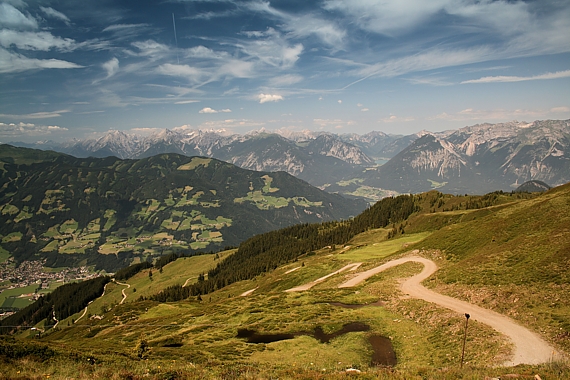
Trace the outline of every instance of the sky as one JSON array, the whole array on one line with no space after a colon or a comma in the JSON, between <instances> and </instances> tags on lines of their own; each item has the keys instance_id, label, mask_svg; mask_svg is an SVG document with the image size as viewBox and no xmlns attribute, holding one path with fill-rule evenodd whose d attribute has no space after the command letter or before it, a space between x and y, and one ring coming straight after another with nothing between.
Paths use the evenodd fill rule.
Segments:
<instances>
[{"instance_id":1,"label":"sky","mask_svg":"<svg viewBox=\"0 0 570 380\"><path fill-rule=\"evenodd\" d=\"M161 129L209 129L243 133L253 130L305 130L363 134L374 130L392 134L409 134L424 130L435 132L488 122L527 121L550 119L570 119L570 0L277 0L0 0L0 142L59 140L93 138L111 130L148 134Z\"/></svg>"}]
</instances>

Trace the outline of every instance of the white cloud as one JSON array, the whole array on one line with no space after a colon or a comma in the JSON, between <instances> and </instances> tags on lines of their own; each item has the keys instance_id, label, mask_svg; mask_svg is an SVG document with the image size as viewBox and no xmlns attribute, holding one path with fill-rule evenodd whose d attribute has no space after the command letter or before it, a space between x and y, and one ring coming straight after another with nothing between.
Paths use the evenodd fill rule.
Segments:
<instances>
[{"instance_id":1,"label":"white cloud","mask_svg":"<svg viewBox=\"0 0 570 380\"><path fill-rule=\"evenodd\" d=\"M67 128L58 126L51 125L38 125L31 123L10 123L8 124L0 122L0 138L7 139L20 139L28 137L35 137L57 133L67 132L69 130Z\"/></svg>"},{"instance_id":2,"label":"white cloud","mask_svg":"<svg viewBox=\"0 0 570 380\"><path fill-rule=\"evenodd\" d=\"M209 20L213 18L218 18L230 16L234 15L236 12L233 10L227 10L225 11L218 12L210 11L201 13L184 17L182 18L185 19L200 19Z\"/></svg>"},{"instance_id":3,"label":"white cloud","mask_svg":"<svg viewBox=\"0 0 570 380\"><path fill-rule=\"evenodd\" d=\"M217 71L216 77L227 76L238 78L250 78L255 77L256 73L254 67L254 63L240 60L236 59L233 59L222 65Z\"/></svg>"},{"instance_id":4,"label":"white cloud","mask_svg":"<svg viewBox=\"0 0 570 380\"><path fill-rule=\"evenodd\" d=\"M201 69L187 65L181 65L171 64L167 63L167 64L160 65L157 69L158 73L165 75L171 76L182 77L187 79L193 82L198 82L204 77L205 73Z\"/></svg>"},{"instance_id":5,"label":"white cloud","mask_svg":"<svg viewBox=\"0 0 570 380\"><path fill-rule=\"evenodd\" d=\"M259 94L258 97L260 104L262 104L268 102L275 102L280 101L285 99L280 95L276 95L266 94L261 93L263 94Z\"/></svg>"},{"instance_id":6,"label":"white cloud","mask_svg":"<svg viewBox=\"0 0 570 380\"><path fill-rule=\"evenodd\" d=\"M570 112L570 108L568 107L562 106L564 107L555 107L550 110L550 112L555 113L566 113Z\"/></svg>"},{"instance_id":7,"label":"white cloud","mask_svg":"<svg viewBox=\"0 0 570 380\"><path fill-rule=\"evenodd\" d=\"M38 24L36 19L29 15L25 15L13 6L4 2L0 4L0 27L3 27L21 30L38 29Z\"/></svg>"},{"instance_id":8,"label":"white cloud","mask_svg":"<svg viewBox=\"0 0 570 380\"><path fill-rule=\"evenodd\" d=\"M130 29L138 29L149 26L149 24L144 23L140 23L138 24L117 24L111 25L107 27L102 30L104 32L113 32L122 31Z\"/></svg>"},{"instance_id":9,"label":"white cloud","mask_svg":"<svg viewBox=\"0 0 570 380\"><path fill-rule=\"evenodd\" d=\"M115 75L119 70L119 60L115 57L110 60L102 64L103 69L106 70L107 74L106 79L107 79Z\"/></svg>"},{"instance_id":10,"label":"white cloud","mask_svg":"<svg viewBox=\"0 0 570 380\"><path fill-rule=\"evenodd\" d=\"M342 104L342 100L337 100L338 105L339 104Z\"/></svg>"},{"instance_id":11,"label":"white cloud","mask_svg":"<svg viewBox=\"0 0 570 380\"><path fill-rule=\"evenodd\" d=\"M184 100L182 101L178 101L173 104L175 104L179 105L186 104L190 104L200 102L197 100Z\"/></svg>"},{"instance_id":12,"label":"white cloud","mask_svg":"<svg viewBox=\"0 0 570 380\"><path fill-rule=\"evenodd\" d=\"M481 28L485 28L504 35L509 35L518 34L525 31L530 26L532 27L533 22L528 2L520 1L513 2L501 0L503 1L480 1L476 2L454 1L449 1L443 8L448 14L461 17L466 22Z\"/></svg>"},{"instance_id":13,"label":"white cloud","mask_svg":"<svg viewBox=\"0 0 570 380\"><path fill-rule=\"evenodd\" d=\"M62 21L69 25L70 23L70 19L64 14L50 7L46 7L40 6L40 9L49 17L51 17Z\"/></svg>"},{"instance_id":14,"label":"white cloud","mask_svg":"<svg viewBox=\"0 0 570 380\"><path fill-rule=\"evenodd\" d=\"M229 113L233 112L229 109L217 110L215 110L209 107L206 107L199 111L199 113L206 114L225 113Z\"/></svg>"},{"instance_id":15,"label":"white cloud","mask_svg":"<svg viewBox=\"0 0 570 380\"><path fill-rule=\"evenodd\" d=\"M0 32L0 45L6 48L9 48L13 45L22 50L31 50L48 51L53 48L65 52L73 51L77 46L73 39L57 37L48 32L20 32L6 29L2 29Z\"/></svg>"},{"instance_id":16,"label":"white cloud","mask_svg":"<svg viewBox=\"0 0 570 380\"><path fill-rule=\"evenodd\" d=\"M382 77L394 77L406 74L412 72L425 71L440 68L449 67L478 62L485 61L491 58L494 54L490 48L482 46L473 48L449 50L444 50L437 48L421 53L390 60L375 64L370 65L351 71L352 75L361 77L361 78L348 84L344 89L369 78L377 76Z\"/></svg>"},{"instance_id":17,"label":"white cloud","mask_svg":"<svg viewBox=\"0 0 570 380\"><path fill-rule=\"evenodd\" d=\"M505 35L519 33L532 24L531 12L528 4L522 1L513 2L501 0L495 1L432 0L428 1L422 0L325 0L324 8L331 11L340 11L351 17L359 27L364 30L386 35L395 36L405 34L417 29L434 18L444 13L457 17L462 23L458 24L466 28L471 27L481 30L491 30Z\"/></svg>"},{"instance_id":18,"label":"white cloud","mask_svg":"<svg viewBox=\"0 0 570 380\"><path fill-rule=\"evenodd\" d=\"M250 68L252 71L247 77L266 75L268 69L271 74L275 76L275 69L286 70L295 66L304 50L304 47L302 43L292 44L279 32L272 28L268 28L265 32L253 31L242 32L250 39L241 41L235 45L245 57L241 62L246 62L251 65Z\"/></svg>"},{"instance_id":19,"label":"white cloud","mask_svg":"<svg viewBox=\"0 0 570 380\"><path fill-rule=\"evenodd\" d=\"M248 9L257 12L269 14L284 23L280 26L293 37L302 38L314 35L327 45L338 49L344 44L344 40L346 36L346 32L338 27L336 24L312 14L292 14L278 10L271 6L269 2L261 1L254 1L246 5Z\"/></svg>"},{"instance_id":20,"label":"white cloud","mask_svg":"<svg viewBox=\"0 0 570 380\"><path fill-rule=\"evenodd\" d=\"M349 1L339 0L326 0L324 4L325 9L333 11L341 11L353 18L360 27L365 30L383 34L392 35L401 33L417 26L434 14L440 11L451 0L353 0Z\"/></svg>"},{"instance_id":21,"label":"white cloud","mask_svg":"<svg viewBox=\"0 0 570 380\"><path fill-rule=\"evenodd\" d=\"M415 78L410 78L406 79L409 83L414 84L421 85L442 86L449 86L455 84L453 83L448 81L444 78L438 77L413 77Z\"/></svg>"},{"instance_id":22,"label":"white cloud","mask_svg":"<svg viewBox=\"0 0 570 380\"><path fill-rule=\"evenodd\" d=\"M148 40L144 41L140 41L134 42L131 44L139 50L138 55L143 56L151 56L149 57L158 56L163 57L165 53L168 53L170 49L167 45L161 44L153 40Z\"/></svg>"},{"instance_id":23,"label":"white cloud","mask_svg":"<svg viewBox=\"0 0 570 380\"><path fill-rule=\"evenodd\" d=\"M326 10L343 13L356 25L365 31L394 36L410 35L421 27L425 29L425 38L413 37L417 46L410 46L415 52L399 58L383 59L379 58L378 63L354 72L360 72L362 78L348 85L349 86L376 75L387 77L402 75L406 73L456 66L488 61L570 52L570 3L558 1L556 6L541 2L494 0L469 1L463 0L325 0L323 6ZM444 81L427 81L420 79L417 83L436 85L449 85ZM440 22L442 17L447 19L447 23ZM441 42L434 45L434 39ZM438 46L430 48L426 46Z\"/></svg>"},{"instance_id":24,"label":"white cloud","mask_svg":"<svg viewBox=\"0 0 570 380\"><path fill-rule=\"evenodd\" d=\"M367 112L370 110L367 108L363 108L362 107L361 112Z\"/></svg>"},{"instance_id":25,"label":"white cloud","mask_svg":"<svg viewBox=\"0 0 570 380\"><path fill-rule=\"evenodd\" d=\"M551 73L547 73L539 75L527 77L511 76L493 76L483 77L479 79L474 80L470 80L461 82L461 84L478 83L486 83L509 82L534 81L535 80L545 80L565 78L570 77L570 70Z\"/></svg>"},{"instance_id":26,"label":"white cloud","mask_svg":"<svg viewBox=\"0 0 570 380\"><path fill-rule=\"evenodd\" d=\"M25 119L41 119L59 117L63 115L61 114L72 112L69 110L56 110L58 111L40 112L33 113L27 114L22 114L18 115L10 114L0 114L0 117L14 118Z\"/></svg>"},{"instance_id":27,"label":"white cloud","mask_svg":"<svg viewBox=\"0 0 570 380\"><path fill-rule=\"evenodd\" d=\"M200 45L184 50L187 57L207 59L222 59L230 56L225 52L217 52L209 48Z\"/></svg>"},{"instance_id":28,"label":"white cloud","mask_svg":"<svg viewBox=\"0 0 570 380\"><path fill-rule=\"evenodd\" d=\"M391 115L387 118L385 118L381 120L381 121L385 123L404 122L410 122L415 120L415 118L413 117L399 117L395 115Z\"/></svg>"},{"instance_id":29,"label":"white cloud","mask_svg":"<svg viewBox=\"0 0 570 380\"><path fill-rule=\"evenodd\" d=\"M74 63L66 61L54 59L49 59L45 60L28 58L20 54L10 52L0 47L0 73L10 73L21 72L29 70L48 69L64 69L81 68L85 67Z\"/></svg>"}]
</instances>

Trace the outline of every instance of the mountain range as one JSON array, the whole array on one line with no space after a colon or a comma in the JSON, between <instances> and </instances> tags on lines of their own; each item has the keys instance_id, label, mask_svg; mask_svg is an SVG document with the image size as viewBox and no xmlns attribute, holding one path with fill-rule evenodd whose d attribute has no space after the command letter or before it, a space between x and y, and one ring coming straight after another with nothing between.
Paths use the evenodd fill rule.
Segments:
<instances>
[{"instance_id":1,"label":"mountain range","mask_svg":"<svg viewBox=\"0 0 570 380\"><path fill-rule=\"evenodd\" d=\"M352 200L320 190L285 172L256 172L211 158L186 156L170 153L140 159L98 158L79 158L59 153L0 145L0 252L9 251L18 262L41 256L47 258L49 266L73 266L81 262L94 264L100 268L114 269L134 261L142 261L168 253L189 254L200 251L216 251L227 246L234 246L256 234L295 224L345 219L358 214L367 206L363 200Z\"/></svg>"},{"instance_id":2,"label":"mountain range","mask_svg":"<svg viewBox=\"0 0 570 380\"><path fill-rule=\"evenodd\" d=\"M530 123L514 122L498 124L483 124L435 134L424 134L382 166L367 170L362 177L362 184L375 187L386 188L405 193L416 193L434 188L453 193L482 193L494 190L513 190L526 181L539 180L552 185L560 185L570 181L570 120L560 121L547 120Z\"/></svg>"},{"instance_id":3,"label":"mountain range","mask_svg":"<svg viewBox=\"0 0 570 380\"><path fill-rule=\"evenodd\" d=\"M311 131L269 133L264 130L252 132L244 135L230 134L222 130L171 130L165 129L146 137L127 134L121 131L114 130L97 139L73 140L58 144L50 141L36 144L12 143L12 145L39 149L50 149L77 157L105 157L114 156L124 159L144 158L163 153L175 153L191 156L207 156L231 163L246 169L260 171L285 171L316 186L322 186L340 181L366 167L373 166L377 157L387 160L410 143L416 136L387 135L381 132L372 132L363 136L353 135L339 135Z\"/></svg>"},{"instance_id":4,"label":"mountain range","mask_svg":"<svg viewBox=\"0 0 570 380\"><path fill-rule=\"evenodd\" d=\"M78 157L97 157L142 158L164 153L206 156L229 162L246 169L261 171L285 171L322 189L375 201L385 196L401 193L414 193L436 189L453 193L481 194L497 190L511 191L528 180L541 180L553 186L570 182L570 120L548 120L542 121L474 125L455 130L434 133L425 131L410 135L390 135L376 131L362 135L304 131L298 132L279 130L272 133L262 130L242 135L222 131L184 130L164 130L146 137L126 134L120 131L111 131L98 139L71 141L65 143L21 144L16 145L55 150Z\"/></svg>"}]
</instances>

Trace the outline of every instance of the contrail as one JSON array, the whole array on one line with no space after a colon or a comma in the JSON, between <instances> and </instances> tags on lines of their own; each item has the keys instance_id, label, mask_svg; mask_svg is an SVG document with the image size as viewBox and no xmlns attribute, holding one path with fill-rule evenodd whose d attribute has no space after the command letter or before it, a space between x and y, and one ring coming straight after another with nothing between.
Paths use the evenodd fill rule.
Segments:
<instances>
[{"instance_id":1,"label":"contrail","mask_svg":"<svg viewBox=\"0 0 570 380\"><path fill-rule=\"evenodd\" d=\"M178 51L177 38L176 29L174 13L172 13L173 25L176 48L176 51L178 64L180 64L179 60Z\"/></svg>"}]
</instances>

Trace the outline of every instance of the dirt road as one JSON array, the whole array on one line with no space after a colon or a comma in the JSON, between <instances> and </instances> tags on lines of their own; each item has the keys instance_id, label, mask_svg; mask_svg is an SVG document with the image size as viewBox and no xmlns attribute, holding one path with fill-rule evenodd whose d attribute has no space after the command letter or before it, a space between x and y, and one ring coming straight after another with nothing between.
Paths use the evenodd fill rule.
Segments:
<instances>
[{"instance_id":1,"label":"dirt road","mask_svg":"<svg viewBox=\"0 0 570 380\"><path fill-rule=\"evenodd\" d=\"M122 283L115 281L118 285L126 286L127 288L122 289L122 295L123 297L119 304L123 304L127 298L127 294L126 294L125 290L131 287L130 284Z\"/></svg>"},{"instance_id":2,"label":"dirt road","mask_svg":"<svg viewBox=\"0 0 570 380\"><path fill-rule=\"evenodd\" d=\"M391 261L362 273L339 286L339 288L354 287L370 277L387 269L408 262L418 262L424 265L422 272L404 281L401 285L401 290L410 296L434 303L462 314L468 313L472 319L490 326L510 338L515 348L512 358L503 365L510 366L521 364L538 364L548 362L559 357L554 348L536 334L503 315L460 300L437 293L422 286L421 282L433 274L438 268L434 262L428 259L416 256L409 256Z\"/></svg>"}]
</instances>

